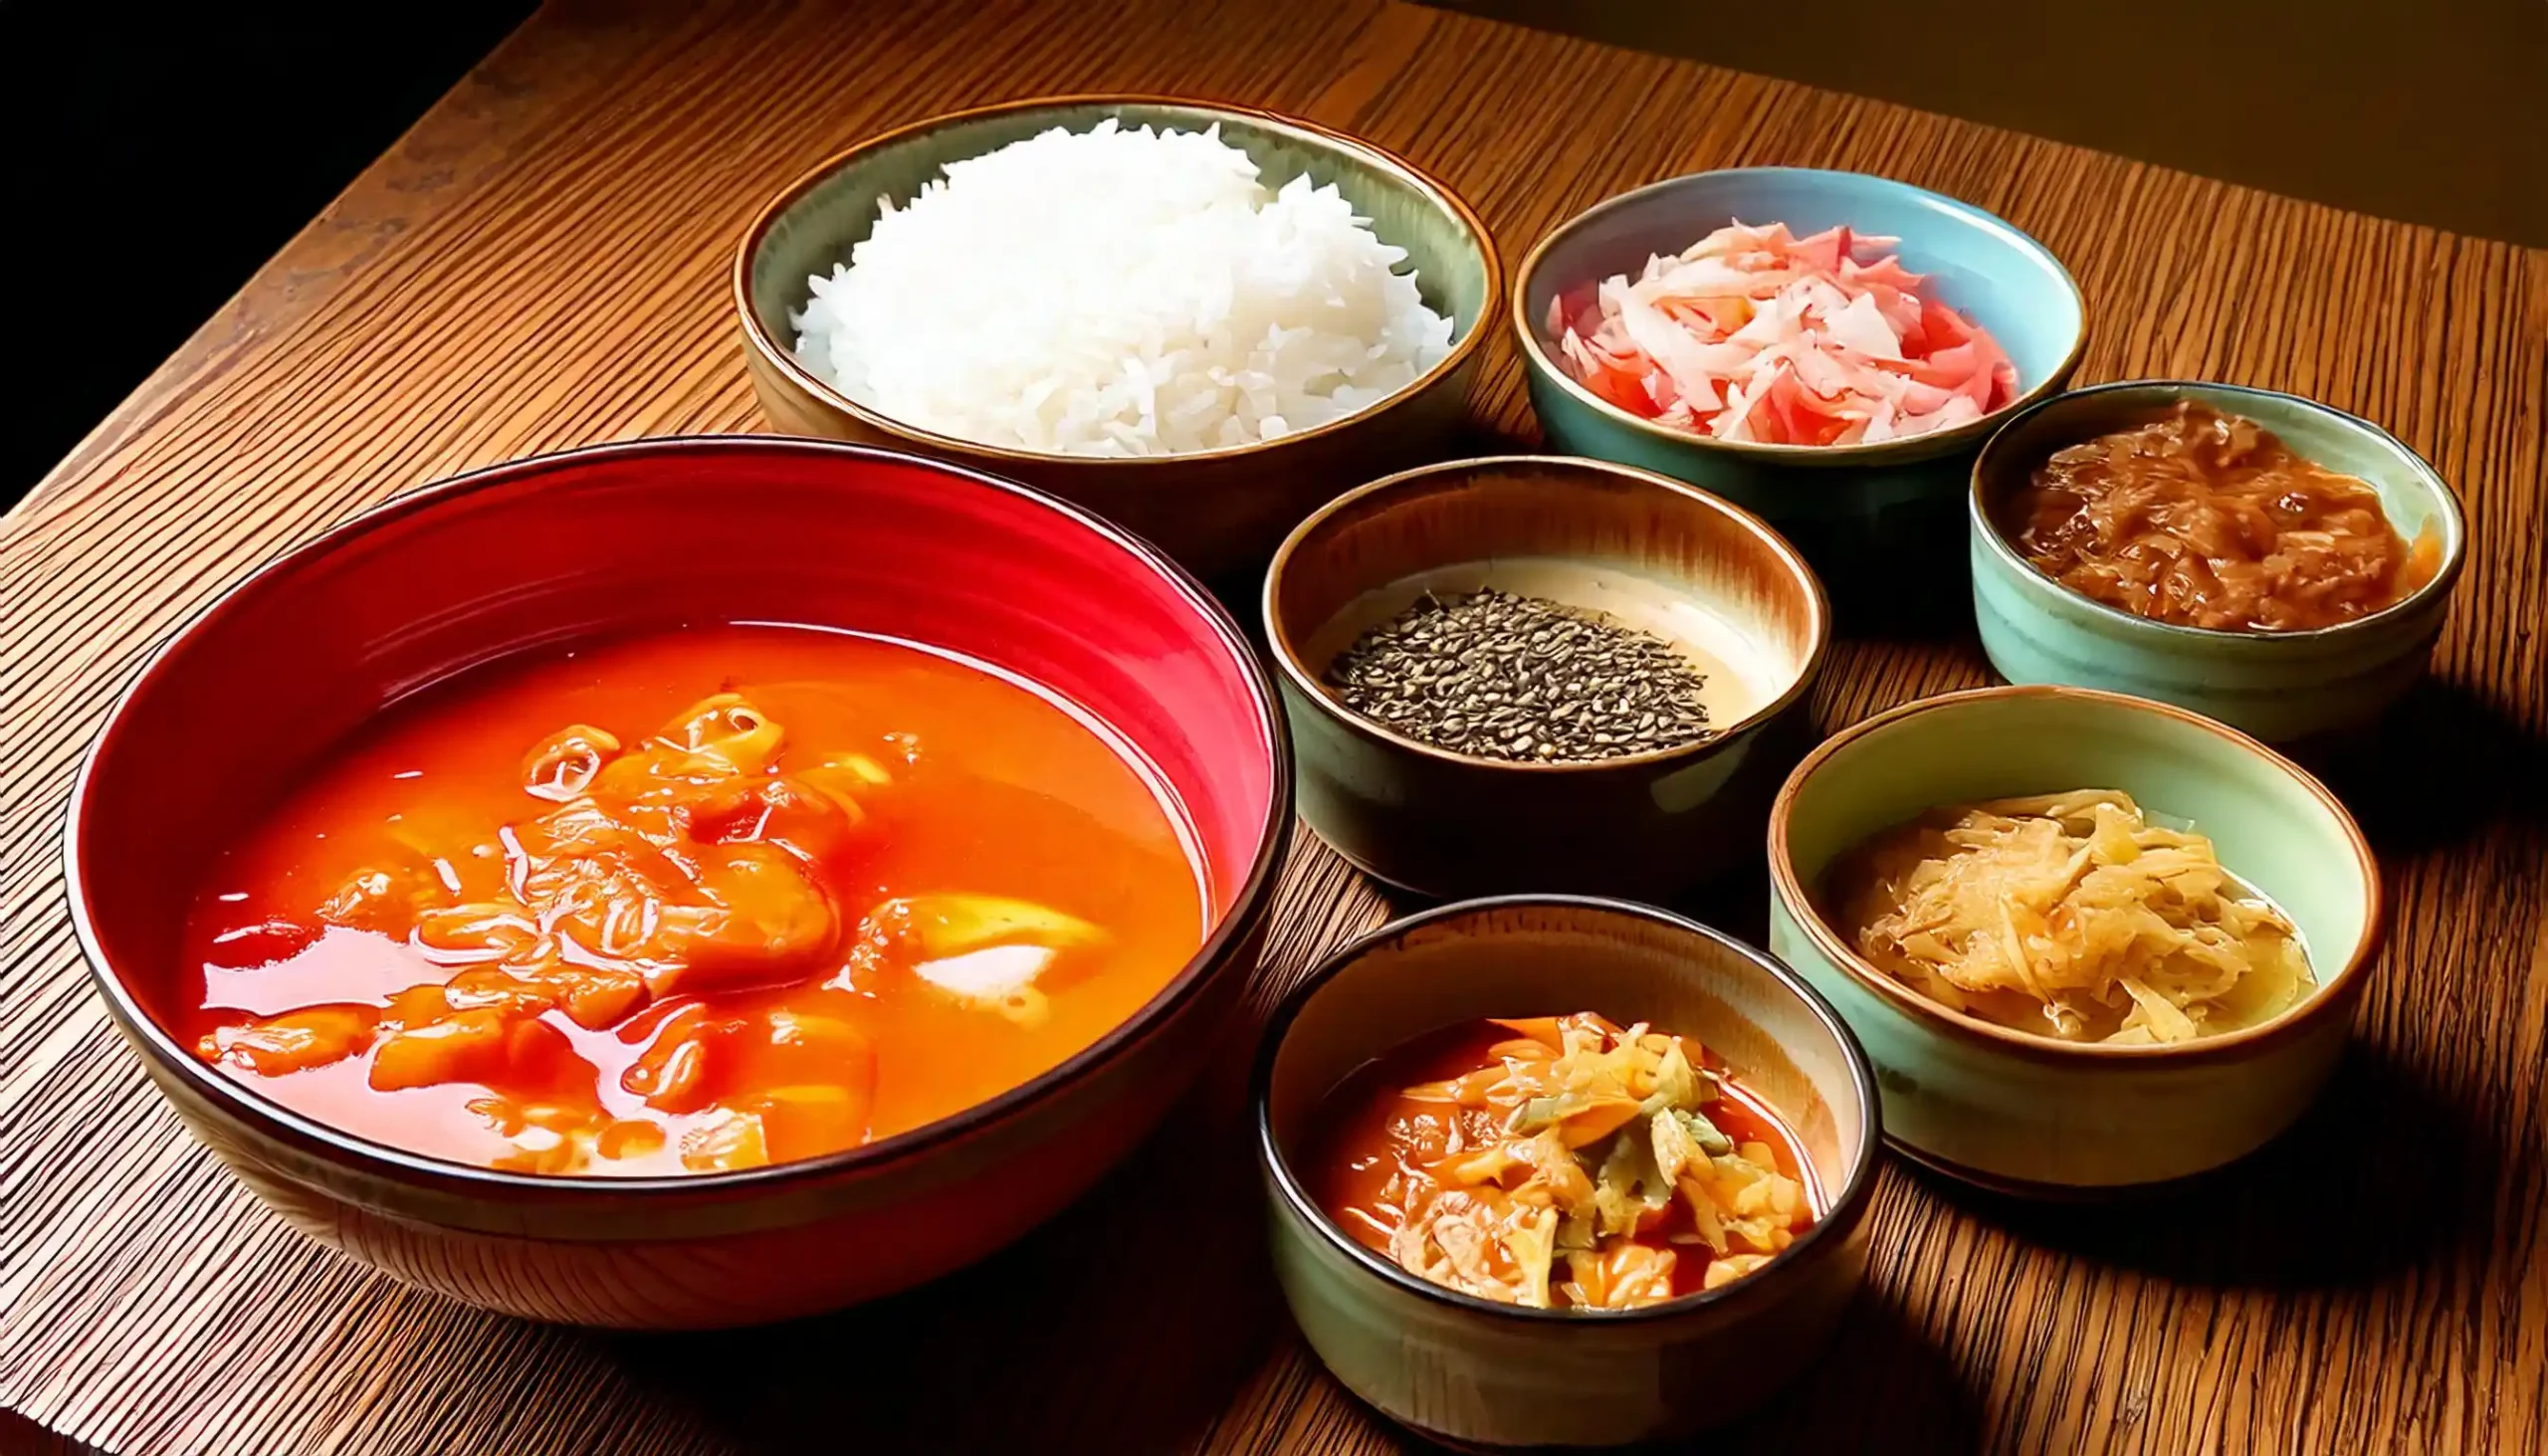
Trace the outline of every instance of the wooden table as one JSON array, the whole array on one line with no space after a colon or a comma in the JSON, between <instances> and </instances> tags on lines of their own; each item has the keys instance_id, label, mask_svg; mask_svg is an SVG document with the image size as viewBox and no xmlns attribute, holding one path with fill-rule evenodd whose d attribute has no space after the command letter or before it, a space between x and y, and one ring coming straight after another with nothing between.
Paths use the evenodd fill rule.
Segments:
<instances>
[{"instance_id":1,"label":"wooden table","mask_svg":"<svg viewBox=\"0 0 2548 1456\"><path fill-rule=\"evenodd\" d=\"M1556 220L1627 185L1703 167L1773 161L1872 169L1971 198L2044 239L2079 276L2095 316L2083 379L2192 375L2290 388L2383 422L2428 456L2462 493L2474 544L2430 687L2339 780L2387 858L2392 926L2339 1086L2291 1139L2210 1188L2122 1210L2011 1207L1888 1166L1878 1193L1871 1281L1831 1354L1763 1424L1782 1450L2539 1451L2548 1430L2548 255L2344 213L1875 103L1374 0L1115 7L976 3L922 9L554 7L529 23L286 249L0 526L7 603L0 1019L0 1400L25 1418L114 1452L707 1452L827 1447L1379 1452L1401 1441L1307 1359L1271 1298L1226 1076L1086 1204L989 1265L886 1305L771 1332L633 1339L526 1326L411 1293L309 1246L246 1196L158 1104L88 989L65 916L55 848L68 779L114 692L169 627L263 559L398 490L492 461L608 438L758 428L724 291L729 252L752 208L799 169L862 134L944 109L1028 94L1130 88L1223 97L1311 115L1414 156L1469 196L1513 259ZM1986 680L1971 641L1843 643L1809 707L1825 729L1913 697ZM1254 997L1259 1009L1323 949L1387 913L1383 901L1305 836ZM1517 367L1500 339L1473 399L1482 432L1534 439ZM1733 886L1711 912L1757 935L1759 884Z\"/></svg>"}]
</instances>

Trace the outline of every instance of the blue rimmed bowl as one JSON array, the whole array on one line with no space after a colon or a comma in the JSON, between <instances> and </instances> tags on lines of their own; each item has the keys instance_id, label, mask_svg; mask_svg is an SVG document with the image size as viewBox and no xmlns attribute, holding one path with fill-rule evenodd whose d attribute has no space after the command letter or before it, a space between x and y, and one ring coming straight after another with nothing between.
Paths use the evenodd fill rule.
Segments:
<instances>
[{"instance_id":1,"label":"blue rimmed bowl","mask_svg":"<svg viewBox=\"0 0 2548 1456\"><path fill-rule=\"evenodd\" d=\"M2270 741L2285 742L2356 728L2375 719L2424 675L2465 555L2465 522L2449 486L2413 449L2369 421L2302 397L2247 387L2189 381L2131 381L2084 388L2028 408L1992 440L1976 462L1969 487L1968 523L1974 610L1985 650L1999 673L2013 683L2069 685L2127 693L2191 709ZM2034 569L1997 523L2007 502L2055 451L2097 436L2145 424L2186 399L2256 421L2305 458L2371 484L2392 525L2411 540L2430 530L2440 542L2441 562L2434 576L2401 602L2378 613L2317 630L2271 633L2213 630L2153 621L2084 596Z\"/></svg>"},{"instance_id":2,"label":"blue rimmed bowl","mask_svg":"<svg viewBox=\"0 0 2548 1456\"><path fill-rule=\"evenodd\" d=\"M1719 494L1765 518L1800 547L1843 605L1893 603L1912 585L1947 588L1931 595L1961 600L1961 503L1977 451L2011 415L2063 389L2081 357L2086 332L2086 303L2071 275L2042 244L1981 208L1908 184L1860 173L1789 168L1749 168L1699 173L1661 181L1604 201L1557 227L1524 259L1514 281L1511 317L1536 411L1553 449L1653 469ZM1912 440L1822 448L1728 442L1660 426L1600 400L1560 365L1546 324L1554 298L1614 274L1635 275L1652 255L1676 253L1738 218L1752 224L1785 223L1801 235L1843 224L1865 234L1897 236L1903 266L1929 277L1928 293L1992 331L2017 372L2017 398L1979 421Z\"/></svg>"}]
</instances>

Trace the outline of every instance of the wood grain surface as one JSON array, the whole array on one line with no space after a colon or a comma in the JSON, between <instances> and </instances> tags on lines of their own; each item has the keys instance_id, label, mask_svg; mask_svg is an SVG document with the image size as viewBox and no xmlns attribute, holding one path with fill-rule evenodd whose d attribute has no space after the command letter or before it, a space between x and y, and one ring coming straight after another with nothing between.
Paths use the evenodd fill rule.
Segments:
<instances>
[{"instance_id":1,"label":"wood grain surface","mask_svg":"<svg viewBox=\"0 0 2548 1456\"><path fill-rule=\"evenodd\" d=\"M7 697L0 728L0 1446L44 1428L106 1451L516 1453L834 1449L1388 1452L1402 1439L1334 1387L1298 1345L1269 1290L1231 1076L1220 1076L1126 1169L1055 1225L983 1267L885 1305L782 1329L703 1337L609 1338L486 1317L402 1289L301 1243L184 1138L93 1000L68 929L56 848L69 777L116 690L169 628L266 557L404 487L529 452L642 434L758 429L723 286L729 251L753 208L803 166L869 131L951 107L1037 93L1128 88L1226 98L1303 113L1407 153L1465 192L1514 258L1558 219L1627 185L1702 167L1773 161L1869 169L1965 196L2043 238L2079 276L2095 318L2082 379L2190 375L2292 389L2380 421L2428 456L2462 493L2472 552L2429 685L2375 741L2326 766L2386 857L2392 926L2339 1084L2293 1136L2208 1186L2112 1208L2012 1206L1888 1166L1878 1194L1871 1282L1827 1359L1759 1423L1783 1450L2537 1452L2548 1436L2548 255L2358 216L1897 107L1376 0L1067 6L979 0L942 7L556 6L533 19L315 222L0 525ZM1810 702L1821 728L1987 675L1969 638L1843 643ZM1322 951L1390 908L1306 836L1253 996L1260 1009ZM1518 369L1500 341L1472 398L1480 439L1535 443ZM1757 936L1757 878L1696 908ZM139 279L97 280L96 327L144 303ZM1127 1276L1128 1240L1161 1251Z\"/></svg>"}]
</instances>

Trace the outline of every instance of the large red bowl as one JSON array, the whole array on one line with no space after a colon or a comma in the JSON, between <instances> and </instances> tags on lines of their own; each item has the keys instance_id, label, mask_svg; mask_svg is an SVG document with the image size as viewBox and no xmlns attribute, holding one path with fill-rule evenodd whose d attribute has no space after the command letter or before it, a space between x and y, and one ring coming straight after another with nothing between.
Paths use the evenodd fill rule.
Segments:
<instances>
[{"instance_id":1,"label":"large red bowl","mask_svg":"<svg viewBox=\"0 0 2548 1456\"><path fill-rule=\"evenodd\" d=\"M884 451L807 441L705 437L612 445L504 465L403 496L283 557L222 598L164 646L108 720L73 795L65 856L73 918L100 989L154 1080L196 1135L297 1227L354 1258L467 1303L531 1318L626 1328L698 1328L781 1319L837 1307L923 1282L990 1252L1063 1206L1131 1148L1188 1082L1254 960L1292 821L1289 746L1271 686L1244 638L1203 590L1154 549L1090 515L1016 485ZM1152 759L1193 820L1216 917L1204 945L1168 985L1118 1030L1033 1082L955 1117L841 1154L732 1173L649 1179L547 1178L463 1166L368 1143L292 1112L197 1061L154 1020L134 987L171 974L184 913L208 863L315 759L391 702L504 654L596 632L704 619L845 625L953 648L1026 675L1099 715Z\"/></svg>"}]
</instances>

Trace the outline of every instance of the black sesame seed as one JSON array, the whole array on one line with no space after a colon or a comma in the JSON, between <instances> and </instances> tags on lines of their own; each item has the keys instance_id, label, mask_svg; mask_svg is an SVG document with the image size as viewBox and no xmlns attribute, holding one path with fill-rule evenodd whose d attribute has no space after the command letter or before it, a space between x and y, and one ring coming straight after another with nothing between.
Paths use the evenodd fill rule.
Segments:
<instances>
[{"instance_id":1,"label":"black sesame seed","mask_svg":"<svg viewBox=\"0 0 2548 1456\"><path fill-rule=\"evenodd\" d=\"M1428 592L1399 616L1368 632L1331 666L1326 679L1349 709L1434 746L1501 760L1585 761L1673 746L1712 735L1700 694L1706 679L1682 652L1664 639L1628 627L1607 616L1537 598L1487 590L1443 598Z\"/></svg>"}]
</instances>

